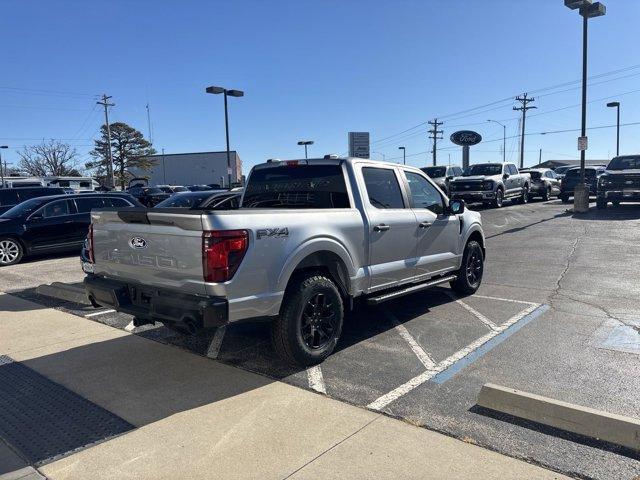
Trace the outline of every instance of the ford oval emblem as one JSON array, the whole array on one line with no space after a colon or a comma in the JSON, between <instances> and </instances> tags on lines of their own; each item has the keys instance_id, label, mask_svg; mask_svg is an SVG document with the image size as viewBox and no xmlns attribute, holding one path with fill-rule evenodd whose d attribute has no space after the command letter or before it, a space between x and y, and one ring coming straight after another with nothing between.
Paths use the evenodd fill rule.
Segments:
<instances>
[{"instance_id":1,"label":"ford oval emblem","mask_svg":"<svg viewBox=\"0 0 640 480\"><path fill-rule=\"evenodd\" d=\"M147 243L145 239L141 237L135 236L137 237L132 237L129 241L129 245L131 248L138 249L142 249L147 247Z\"/></svg>"},{"instance_id":2,"label":"ford oval emblem","mask_svg":"<svg viewBox=\"0 0 640 480\"><path fill-rule=\"evenodd\" d=\"M450 137L451 142L457 145L462 146L470 146L475 145L481 142L482 137L479 133L472 131L466 130L462 130L453 133Z\"/></svg>"}]
</instances>

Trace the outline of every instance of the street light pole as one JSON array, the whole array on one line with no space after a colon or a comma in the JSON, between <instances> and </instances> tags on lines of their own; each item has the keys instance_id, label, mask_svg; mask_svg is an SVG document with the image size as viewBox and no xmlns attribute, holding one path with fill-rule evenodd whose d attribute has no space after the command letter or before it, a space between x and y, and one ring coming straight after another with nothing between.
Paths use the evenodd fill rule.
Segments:
<instances>
[{"instance_id":1,"label":"street light pole","mask_svg":"<svg viewBox=\"0 0 640 480\"><path fill-rule=\"evenodd\" d=\"M228 103L227 98L228 96L239 97L244 97L244 91L228 89L222 87L210 86L205 89L206 93L215 94L223 94L224 96L225 131L226 139L226 151L227 165L228 183L228 187L231 188L232 178L232 173L230 155L229 127L228 116Z\"/></svg>"},{"instance_id":2,"label":"street light pole","mask_svg":"<svg viewBox=\"0 0 640 480\"><path fill-rule=\"evenodd\" d=\"M0 166L1 188L4 188L5 186L4 174L4 170L2 162L1 151L0 152ZM6 149L9 147L5 145L2 145L1 147L0 145L0 149Z\"/></svg>"},{"instance_id":3,"label":"street light pole","mask_svg":"<svg viewBox=\"0 0 640 480\"><path fill-rule=\"evenodd\" d=\"M493 122L498 124L502 126L503 130L503 163L507 162L506 161L506 125L503 124L495 120L488 119L487 122Z\"/></svg>"},{"instance_id":4,"label":"street light pole","mask_svg":"<svg viewBox=\"0 0 640 480\"><path fill-rule=\"evenodd\" d=\"M307 150L307 146L309 145L313 145L314 143L313 141L307 140L301 140L303 141L298 141L297 144L301 146L304 146L305 152L305 159L309 158L308 157Z\"/></svg>"},{"instance_id":5,"label":"street light pole","mask_svg":"<svg viewBox=\"0 0 640 480\"><path fill-rule=\"evenodd\" d=\"M616 107L617 111L617 120L616 127L617 125L616 144L616 156L619 156L619 152L620 130L620 102L609 102L611 103L607 103L607 107Z\"/></svg>"},{"instance_id":6,"label":"street light pole","mask_svg":"<svg viewBox=\"0 0 640 480\"><path fill-rule=\"evenodd\" d=\"M403 146L397 148L403 151L403 164L406 165L406 148Z\"/></svg>"},{"instance_id":7,"label":"street light pole","mask_svg":"<svg viewBox=\"0 0 640 480\"><path fill-rule=\"evenodd\" d=\"M582 73L581 138L586 139L586 113L587 91L587 59L588 37L588 18L606 15L606 6L600 2L592 3L592 0L565 0L565 6L571 9L579 9L579 13L583 18L582 59ZM589 208L589 192L588 187L585 183L585 154L587 145L584 144L580 146L580 183L574 188L574 211L580 213L587 212Z\"/></svg>"}]
</instances>

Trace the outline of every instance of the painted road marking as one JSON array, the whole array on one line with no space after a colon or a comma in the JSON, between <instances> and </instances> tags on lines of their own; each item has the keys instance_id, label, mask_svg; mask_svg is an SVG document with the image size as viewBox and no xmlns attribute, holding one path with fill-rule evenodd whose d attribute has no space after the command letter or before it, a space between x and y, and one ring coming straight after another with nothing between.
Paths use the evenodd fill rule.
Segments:
<instances>
[{"instance_id":1,"label":"painted road marking","mask_svg":"<svg viewBox=\"0 0 640 480\"><path fill-rule=\"evenodd\" d=\"M411 349L426 369L433 370L437 365L427 352L423 349L400 321L389 311L385 309L385 313L392 322L397 332L409 345Z\"/></svg>"},{"instance_id":2,"label":"painted road marking","mask_svg":"<svg viewBox=\"0 0 640 480\"><path fill-rule=\"evenodd\" d=\"M461 300L456 298L451 292L447 291L447 295L451 298L457 303L477 318L488 327L492 330L496 331L499 327L493 322L485 316L466 303Z\"/></svg>"},{"instance_id":3,"label":"painted road marking","mask_svg":"<svg viewBox=\"0 0 640 480\"><path fill-rule=\"evenodd\" d=\"M321 393L326 394L326 389L322 372L320 366L314 366L307 369L307 373L309 385L310 388L316 391Z\"/></svg>"},{"instance_id":4,"label":"painted road marking","mask_svg":"<svg viewBox=\"0 0 640 480\"><path fill-rule=\"evenodd\" d=\"M101 315L115 312L115 310L111 309L108 310L100 311L84 315L86 318L90 318L92 317Z\"/></svg>"},{"instance_id":5,"label":"painted road marking","mask_svg":"<svg viewBox=\"0 0 640 480\"><path fill-rule=\"evenodd\" d=\"M124 328L124 330L129 331L127 332L132 332L135 328L133 321L132 319Z\"/></svg>"},{"instance_id":6,"label":"painted road marking","mask_svg":"<svg viewBox=\"0 0 640 480\"><path fill-rule=\"evenodd\" d=\"M423 372L402 385L373 401L367 407L374 410L380 410L401 397L428 381L433 379L434 383L443 383L467 366L482 356L514 333L549 309L547 305L532 304L521 312L515 315L495 330L491 331L436 365L435 369Z\"/></svg>"},{"instance_id":7,"label":"painted road marking","mask_svg":"<svg viewBox=\"0 0 640 480\"><path fill-rule=\"evenodd\" d=\"M207 357L214 359L217 359L223 342L224 336L226 332L226 326L219 326L216 330L207 351Z\"/></svg>"},{"instance_id":8,"label":"painted road marking","mask_svg":"<svg viewBox=\"0 0 640 480\"><path fill-rule=\"evenodd\" d=\"M498 297L474 294L473 297L487 299L503 301L508 302L524 304L529 305L540 305L533 302L510 299Z\"/></svg>"}]
</instances>

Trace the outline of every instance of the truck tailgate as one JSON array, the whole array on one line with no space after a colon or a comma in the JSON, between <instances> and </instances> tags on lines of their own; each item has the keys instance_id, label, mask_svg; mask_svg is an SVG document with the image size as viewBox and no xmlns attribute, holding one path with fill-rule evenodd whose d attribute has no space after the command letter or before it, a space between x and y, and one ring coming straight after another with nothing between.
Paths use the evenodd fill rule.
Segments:
<instances>
[{"instance_id":1,"label":"truck tailgate","mask_svg":"<svg viewBox=\"0 0 640 480\"><path fill-rule=\"evenodd\" d=\"M152 209L136 208L135 209L92 211L94 257L95 261L94 270L96 274L137 284L175 289L184 293L205 294L202 261L202 220L200 212L178 212L156 211Z\"/></svg>"}]
</instances>

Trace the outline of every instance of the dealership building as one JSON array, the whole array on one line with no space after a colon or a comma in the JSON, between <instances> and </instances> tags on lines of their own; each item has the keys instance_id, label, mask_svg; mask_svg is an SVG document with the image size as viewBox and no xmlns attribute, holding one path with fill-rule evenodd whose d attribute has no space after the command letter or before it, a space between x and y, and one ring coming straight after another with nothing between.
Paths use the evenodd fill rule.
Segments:
<instances>
[{"instance_id":1,"label":"dealership building","mask_svg":"<svg viewBox=\"0 0 640 480\"><path fill-rule=\"evenodd\" d=\"M227 155L226 151L211 152L182 153L172 154L159 154L145 157L153 162L153 166L147 170L137 169L130 169L133 176L148 178L149 185L185 185L216 184L228 186ZM231 177L232 183L240 183L242 179L242 162L236 151L230 151Z\"/></svg>"}]
</instances>

